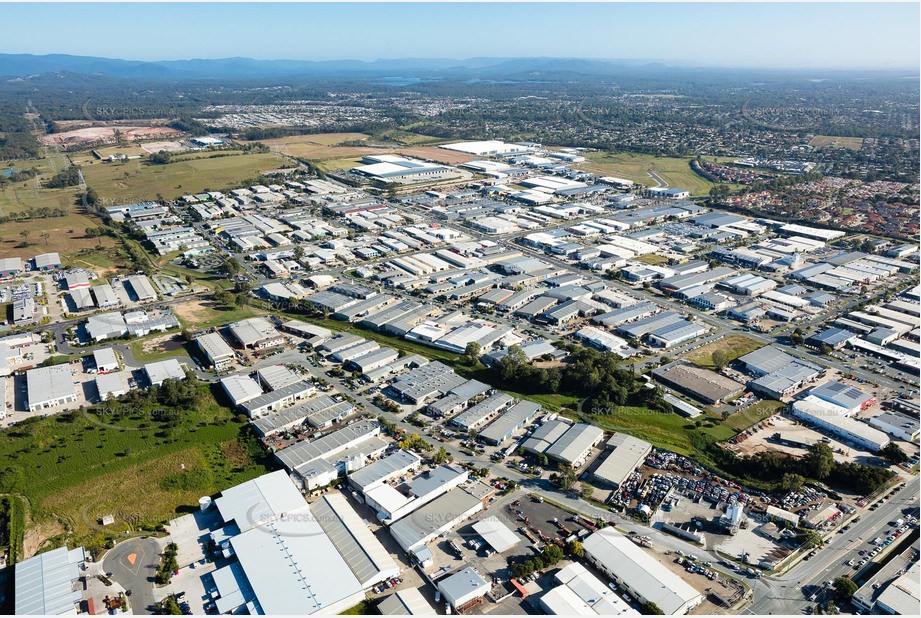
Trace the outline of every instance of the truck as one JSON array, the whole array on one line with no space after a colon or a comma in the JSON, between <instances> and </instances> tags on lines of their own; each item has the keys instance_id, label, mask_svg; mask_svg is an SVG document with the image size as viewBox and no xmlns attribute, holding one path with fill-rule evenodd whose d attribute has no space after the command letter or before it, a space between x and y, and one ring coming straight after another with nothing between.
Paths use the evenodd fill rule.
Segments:
<instances>
[{"instance_id":1,"label":"truck","mask_svg":"<svg viewBox=\"0 0 921 618\"><path fill-rule=\"evenodd\" d=\"M900 527L904 524L904 520L901 518L899 518L895 520L893 524L896 527Z\"/></svg>"}]
</instances>

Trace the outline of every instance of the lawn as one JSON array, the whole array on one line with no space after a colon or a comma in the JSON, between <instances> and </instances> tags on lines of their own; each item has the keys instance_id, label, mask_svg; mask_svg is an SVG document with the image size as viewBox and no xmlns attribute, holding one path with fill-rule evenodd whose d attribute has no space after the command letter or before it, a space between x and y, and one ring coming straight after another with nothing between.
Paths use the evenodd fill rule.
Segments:
<instances>
[{"instance_id":1,"label":"lawn","mask_svg":"<svg viewBox=\"0 0 921 618\"><path fill-rule=\"evenodd\" d=\"M670 187L686 189L694 196L706 196L714 184L694 173L690 166L691 158L656 157L652 155L640 155L628 153L593 152L587 154L587 161L574 166L588 171L625 178L650 187L658 186L658 183L646 172L653 171L661 177Z\"/></svg>"},{"instance_id":2,"label":"lawn","mask_svg":"<svg viewBox=\"0 0 921 618\"><path fill-rule=\"evenodd\" d=\"M4 486L27 496L35 526L55 520L64 522L70 531L70 543L96 547L108 536L142 525L156 525L179 513L196 509L198 496L213 494L225 488L267 472L267 460L242 426L232 420L231 411L215 403L208 384L194 383L200 404L167 406L150 397L138 403L114 406L109 410L64 413L55 416L30 419L0 433L0 456L5 461ZM115 516L115 524L103 531L95 521L107 513Z\"/></svg>"},{"instance_id":3,"label":"lawn","mask_svg":"<svg viewBox=\"0 0 921 618\"><path fill-rule=\"evenodd\" d=\"M816 149L827 148L835 148L855 150L860 150L863 142L863 138L857 137L842 137L834 136L816 135L810 141L808 145Z\"/></svg>"},{"instance_id":4,"label":"lawn","mask_svg":"<svg viewBox=\"0 0 921 618\"><path fill-rule=\"evenodd\" d=\"M268 153L256 153L215 157L183 161L162 165L153 165L136 160L131 161L123 165L91 165L83 168L88 185L95 189L104 203L121 204L153 199L160 195L167 199L171 199L188 194L228 188L255 177L263 172L285 166L287 162L276 155Z\"/></svg>"},{"instance_id":5,"label":"lawn","mask_svg":"<svg viewBox=\"0 0 921 618\"><path fill-rule=\"evenodd\" d=\"M784 405L782 402L774 400L763 400L744 410L735 413L728 417L723 423L728 427L739 432L744 430L753 425L760 422L776 413Z\"/></svg>"},{"instance_id":6,"label":"lawn","mask_svg":"<svg viewBox=\"0 0 921 618\"><path fill-rule=\"evenodd\" d=\"M722 351L726 353L729 361L734 360L744 355L763 347L763 343L743 335L729 335L723 338L689 352L683 358L700 366L711 369L715 368L712 358L712 354L717 351Z\"/></svg>"}]
</instances>

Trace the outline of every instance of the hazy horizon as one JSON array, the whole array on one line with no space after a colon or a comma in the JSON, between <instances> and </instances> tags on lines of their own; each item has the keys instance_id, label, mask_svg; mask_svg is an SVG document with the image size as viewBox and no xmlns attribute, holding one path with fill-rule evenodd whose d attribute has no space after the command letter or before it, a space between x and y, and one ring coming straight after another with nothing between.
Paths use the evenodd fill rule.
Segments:
<instances>
[{"instance_id":1,"label":"hazy horizon","mask_svg":"<svg viewBox=\"0 0 921 618\"><path fill-rule=\"evenodd\" d=\"M921 7L916 3L646 3L565 4L561 3L384 3L300 4L272 3L58 4L3 4L5 21L21 25L7 30L0 52L14 54L89 56L147 62L199 59L241 58L306 61L361 60L507 58L546 58L659 62L674 65L735 69L820 70L918 70L921 44Z\"/></svg>"}]
</instances>

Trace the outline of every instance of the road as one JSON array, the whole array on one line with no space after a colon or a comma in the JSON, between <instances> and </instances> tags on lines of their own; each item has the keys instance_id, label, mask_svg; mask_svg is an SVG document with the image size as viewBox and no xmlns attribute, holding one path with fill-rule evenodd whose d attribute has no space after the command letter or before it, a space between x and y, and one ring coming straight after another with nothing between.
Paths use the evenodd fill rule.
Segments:
<instances>
[{"instance_id":1,"label":"road","mask_svg":"<svg viewBox=\"0 0 921 618\"><path fill-rule=\"evenodd\" d=\"M131 593L129 603L134 615L153 615L155 600L153 589L161 549L159 542L155 539L149 537L132 539L118 544L103 557L103 568L106 573L112 572L112 579Z\"/></svg>"}]
</instances>

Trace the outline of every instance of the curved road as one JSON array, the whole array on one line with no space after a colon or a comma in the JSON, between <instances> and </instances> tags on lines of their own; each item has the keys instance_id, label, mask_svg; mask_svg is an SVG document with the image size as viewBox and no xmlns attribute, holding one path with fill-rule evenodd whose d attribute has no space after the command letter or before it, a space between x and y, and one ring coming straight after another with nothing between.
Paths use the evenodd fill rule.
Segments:
<instances>
[{"instance_id":1,"label":"curved road","mask_svg":"<svg viewBox=\"0 0 921 618\"><path fill-rule=\"evenodd\" d=\"M132 593L128 601L135 615L153 615L155 600L153 590L160 551L160 546L157 539L143 538L131 539L117 545L104 556L102 564L106 573L112 572L111 579Z\"/></svg>"}]
</instances>

